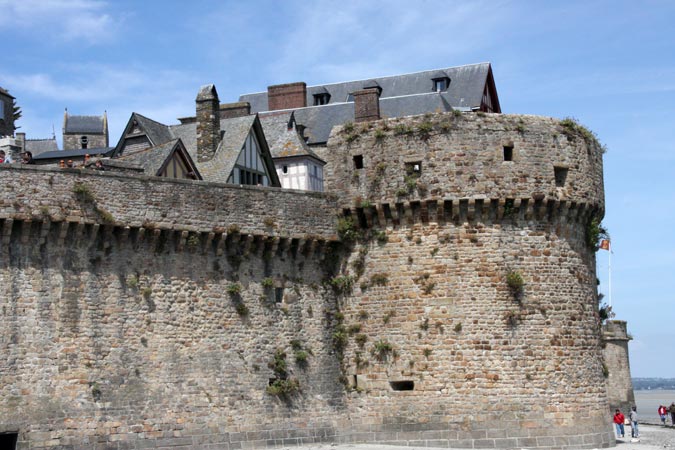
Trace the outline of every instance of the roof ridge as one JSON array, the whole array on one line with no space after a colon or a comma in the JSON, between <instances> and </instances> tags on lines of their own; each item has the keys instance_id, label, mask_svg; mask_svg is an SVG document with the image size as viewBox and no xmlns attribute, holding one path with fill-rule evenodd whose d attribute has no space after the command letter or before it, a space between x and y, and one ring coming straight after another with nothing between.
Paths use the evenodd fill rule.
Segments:
<instances>
[{"instance_id":1,"label":"roof ridge","mask_svg":"<svg viewBox=\"0 0 675 450\"><path fill-rule=\"evenodd\" d=\"M132 115L136 115L141 117L142 118L152 122L166 127L170 127L170 125L167 125L150 118L141 114L136 112L132 112Z\"/></svg>"},{"instance_id":2,"label":"roof ridge","mask_svg":"<svg viewBox=\"0 0 675 450\"><path fill-rule=\"evenodd\" d=\"M334 85L351 83L361 81L365 81L398 77L408 75L413 75L422 73L427 72L440 71L452 69L457 69L465 67L474 66L484 65L486 64L491 65L490 61L484 61L484 62L468 64L461 65L442 68L431 69L395 75L377 76L368 78L349 80L331 83L315 84L307 87L307 89L315 87L329 86ZM260 91L240 95L240 98L249 95L253 95L258 94L267 93L267 91ZM315 105L318 106L325 106L323 105Z\"/></svg>"}]
</instances>

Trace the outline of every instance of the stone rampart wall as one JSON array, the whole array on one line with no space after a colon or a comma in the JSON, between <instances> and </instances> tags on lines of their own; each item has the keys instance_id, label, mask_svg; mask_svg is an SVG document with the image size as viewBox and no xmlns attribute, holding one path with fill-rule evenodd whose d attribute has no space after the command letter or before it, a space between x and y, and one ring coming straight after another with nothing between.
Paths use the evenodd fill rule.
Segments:
<instances>
[{"instance_id":1,"label":"stone rampart wall","mask_svg":"<svg viewBox=\"0 0 675 450\"><path fill-rule=\"evenodd\" d=\"M227 185L181 180L162 180L152 177L126 175L75 169L51 169L14 165L0 168L0 219L58 222L62 221L89 224L97 223L111 226L221 234L236 230L242 234L301 239L318 239L329 240L335 238L335 200L328 195L269 188Z\"/></svg>"},{"instance_id":2,"label":"stone rampart wall","mask_svg":"<svg viewBox=\"0 0 675 450\"><path fill-rule=\"evenodd\" d=\"M632 381L630 374L630 368L628 346L630 338L627 332L626 322L617 320L609 320L603 325L602 334L604 346L603 354L604 354L605 369L607 374L607 385L610 410L613 413L616 408L620 409L626 414L635 403Z\"/></svg>"},{"instance_id":3,"label":"stone rampart wall","mask_svg":"<svg viewBox=\"0 0 675 450\"><path fill-rule=\"evenodd\" d=\"M1 168L0 227L3 237L0 247L0 344L6 357L0 364L0 431L18 431L20 448L118 449L147 448L233 449L318 442L377 442L403 445L481 448L593 448L613 446L596 308L594 252L587 244L586 223L603 212L601 156L580 137L557 135L559 125L549 119L436 116L402 120L414 131L430 120L432 131L375 137L377 123L354 139L337 132L327 146L332 157L325 185L339 197L259 188L243 188L186 181L153 182L146 177L14 167ZM496 146L489 152L501 152L512 140L517 156L529 151L543 162L501 174L479 148L473 154L452 152L473 139ZM559 156L569 164L566 185L551 189L541 153L554 144L553 138L561 140ZM285 351L288 376L298 380L299 390L284 399L266 391L274 376L274 353ZM336 205L358 219L348 242L336 243ZM410 180L405 163L422 162L422 173ZM523 278L522 292L508 285L509 272ZM365 169L343 169L361 154Z\"/></svg>"}]
</instances>

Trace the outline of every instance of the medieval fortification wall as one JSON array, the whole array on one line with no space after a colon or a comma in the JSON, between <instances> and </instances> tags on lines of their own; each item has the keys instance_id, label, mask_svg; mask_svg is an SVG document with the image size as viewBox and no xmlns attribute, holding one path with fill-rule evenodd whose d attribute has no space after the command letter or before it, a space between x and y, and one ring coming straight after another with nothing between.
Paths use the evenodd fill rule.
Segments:
<instances>
[{"instance_id":1,"label":"medieval fortification wall","mask_svg":"<svg viewBox=\"0 0 675 450\"><path fill-rule=\"evenodd\" d=\"M328 146L327 195L115 175L18 167L0 167L0 299L3 323L0 340L5 357L0 364L0 432L18 432L19 448L117 449L170 447L231 449L318 442L379 442L418 446L584 448L613 446L598 324L594 250L588 245L587 226L592 217L603 217L602 150L578 129L551 119L521 116L443 114L335 128Z\"/></svg>"}]
</instances>

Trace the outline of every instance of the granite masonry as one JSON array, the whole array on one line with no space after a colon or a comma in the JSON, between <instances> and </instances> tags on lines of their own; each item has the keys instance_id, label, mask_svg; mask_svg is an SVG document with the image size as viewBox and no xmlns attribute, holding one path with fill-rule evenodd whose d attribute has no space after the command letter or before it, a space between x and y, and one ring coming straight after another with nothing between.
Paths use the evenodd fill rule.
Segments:
<instances>
[{"instance_id":1,"label":"granite masonry","mask_svg":"<svg viewBox=\"0 0 675 450\"><path fill-rule=\"evenodd\" d=\"M191 449L234 449L327 442L482 448L593 448L614 446L597 311L594 246L587 225L604 214L602 148L576 124L532 116L448 113L350 124L333 129L327 148L326 194L81 171L12 166L0 167L0 231L0 304L3 326L0 330L0 432L17 441L17 448L88 449L182 448Z\"/></svg>"}]
</instances>

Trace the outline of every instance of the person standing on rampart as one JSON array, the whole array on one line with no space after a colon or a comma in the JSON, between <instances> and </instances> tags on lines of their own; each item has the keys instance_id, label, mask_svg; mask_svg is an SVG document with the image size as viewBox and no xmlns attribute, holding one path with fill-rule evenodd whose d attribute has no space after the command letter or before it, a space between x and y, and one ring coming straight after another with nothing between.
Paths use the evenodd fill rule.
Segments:
<instances>
[{"instance_id":1,"label":"person standing on rampart","mask_svg":"<svg viewBox=\"0 0 675 450\"><path fill-rule=\"evenodd\" d=\"M619 437L623 438L624 436L624 426L625 416L621 413L620 409L616 409L613 419L614 422L616 427L617 437Z\"/></svg>"}]
</instances>

